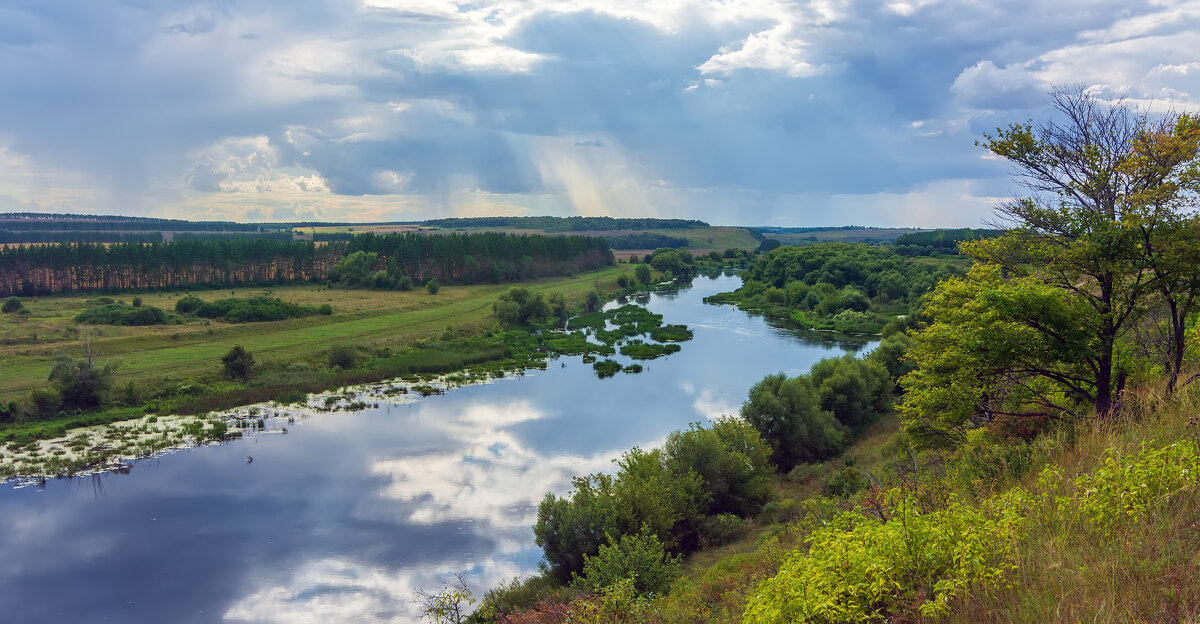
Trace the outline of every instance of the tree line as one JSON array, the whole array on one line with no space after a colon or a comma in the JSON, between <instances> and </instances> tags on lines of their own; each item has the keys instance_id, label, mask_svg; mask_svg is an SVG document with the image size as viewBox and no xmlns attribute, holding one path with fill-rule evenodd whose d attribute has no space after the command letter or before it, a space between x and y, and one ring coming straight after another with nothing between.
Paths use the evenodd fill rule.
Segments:
<instances>
[{"instance_id":1,"label":"tree line","mask_svg":"<svg viewBox=\"0 0 1200 624\"><path fill-rule=\"evenodd\" d=\"M544 216L531 217L478 217L434 219L425 221L423 225L447 228L506 228L535 229L550 232L660 229L681 229L701 227L708 227L708 223L697 220L642 218L588 217L578 216L564 217Z\"/></svg>"},{"instance_id":2,"label":"tree line","mask_svg":"<svg viewBox=\"0 0 1200 624\"><path fill-rule=\"evenodd\" d=\"M513 281L594 269L613 263L612 254L603 238L530 236L493 233L436 236L364 234L346 243L317 244L306 241L278 241L261 238L198 240L146 244L126 243L112 245L81 243L0 248L0 297L15 295L30 296L69 292L229 286L329 280L335 277L335 266L351 253L369 257L361 275L338 277L345 286L370 286L378 271L424 283L432 279L445 283L473 283L481 281Z\"/></svg>"},{"instance_id":3,"label":"tree line","mask_svg":"<svg viewBox=\"0 0 1200 624\"><path fill-rule=\"evenodd\" d=\"M959 229L937 229L932 231L904 234L896 238L893 244L893 248L897 254L904 256L924 256L938 254L944 254L957 255L959 242L979 240L985 238L993 238L1002 235L1004 230L992 229L981 229L961 228Z\"/></svg>"}]
</instances>

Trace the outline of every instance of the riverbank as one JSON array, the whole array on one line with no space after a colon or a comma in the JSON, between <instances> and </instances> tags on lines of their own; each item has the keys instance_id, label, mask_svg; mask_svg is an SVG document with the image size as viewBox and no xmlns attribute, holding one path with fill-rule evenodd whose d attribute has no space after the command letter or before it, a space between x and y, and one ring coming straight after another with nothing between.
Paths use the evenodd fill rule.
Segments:
<instances>
[{"instance_id":1,"label":"riverbank","mask_svg":"<svg viewBox=\"0 0 1200 624\"><path fill-rule=\"evenodd\" d=\"M509 376L502 372L462 371L438 376L418 376L337 388L309 395L302 401L290 404L273 401L243 406L223 412L197 415L151 414L138 418L72 429L65 435L22 442L10 442L0 448L0 479L34 483L50 478L70 477L121 470L131 461L210 444L215 444L250 436L288 433L288 427L315 415L375 408L385 401L393 405L412 403L429 396L443 394L458 387L486 383ZM508 372L512 375L523 375L523 368Z\"/></svg>"},{"instance_id":2,"label":"riverbank","mask_svg":"<svg viewBox=\"0 0 1200 624\"><path fill-rule=\"evenodd\" d=\"M109 406L104 409L21 419L0 425L0 442L25 446L38 439L65 437L69 430L164 414L196 415L270 401L290 403L329 389L415 375L436 375L471 369L488 373L526 368L544 359L526 330L497 330L491 306L511 285L445 287L439 294L328 289L313 285L266 289L267 294L306 305L328 299L339 304L333 315L283 321L241 324L202 321L176 326L89 328L93 351L100 353L99 364L119 360ZM77 348L78 329L34 345L21 345L21 334L42 340L35 327L69 325L75 310L87 303L83 297L56 297L30 301L31 315L3 318L7 346L0 347L0 364L5 370L0 396L20 406L30 389L44 387L54 354ZM622 266L564 279L541 280L518 285L535 294L561 294L568 307L578 308L593 291L604 301L627 291L634 282L629 267ZM237 344L253 355L256 364L247 379L228 379L221 371L221 357ZM170 299L176 294L145 294L142 305L167 305L154 298ZM264 289L243 289L232 294L244 297L262 294ZM335 345L345 352L343 361L331 361ZM224 293L201 293L210 299Z\"/></svg>"}]
</instances>

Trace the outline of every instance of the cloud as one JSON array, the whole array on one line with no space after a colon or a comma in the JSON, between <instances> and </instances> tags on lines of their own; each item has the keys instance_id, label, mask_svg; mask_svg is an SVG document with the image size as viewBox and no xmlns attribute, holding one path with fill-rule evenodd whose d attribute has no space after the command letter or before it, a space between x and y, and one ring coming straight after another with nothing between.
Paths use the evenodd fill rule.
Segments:
<instances>
[{"instance_id":1,"label":"cloud","mask_svg":"<svg viewBox=\"0 0 1200 624\"><path fill-rule=\"evenodd\" d=\"M0 100L0 145L27 166L0 173L0 192L41 204L187 217L198 207L212 215L403 215L415 218L498 210L671 215L799 224L827 217L815 208L780 209L797 195L815 199L809 206L839 204L847 222L868 222L879 194L902 196L967 180L978 187L1002 184L1006 171L979 160L974 138L996 125L1046 115L1044 90L1052 84L1081 82L1106 98L1125 94L1138 105L1189 109L1200 103L1200 76L1189 53L1200 45L1200 11L1192 3L1167 1L1135 6L1113 0L1069 0L1051 5L1024 0L1003 6L953 0L923 1L666 0L659 2L572 0L454 2L297 0L286 7L264 3L28 4L0 9L0 76L10 96ZM930 211L915 211L910 225L932 225ZM265 151L252 163L246 140Z\"/></svg>"}]
</instances>

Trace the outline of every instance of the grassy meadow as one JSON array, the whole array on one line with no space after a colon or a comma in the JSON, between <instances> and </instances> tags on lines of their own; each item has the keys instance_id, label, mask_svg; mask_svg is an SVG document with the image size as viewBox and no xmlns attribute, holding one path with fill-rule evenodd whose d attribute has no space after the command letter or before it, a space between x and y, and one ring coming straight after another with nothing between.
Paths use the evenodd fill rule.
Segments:
<instances>
[{"instance_id":1,"label":"grassy meadow","mask_svg":"<svg viewBox=\"0 0 1200 624\"><path fill-rule=\"evenodd\" d=\"M492 304L512 284L445 286L434 296L422 289L404 292L326 288L317 284L196 291L190 293L207 301L231 297L247 298L264 294L304 306L332 305L334 314L271 322L233 324L215 320L194 319L183 324L137 327L77 325L73 320L98 294L27 298L22 299L29 315L0 315L0 401L17 400L35 387L44 386L54 355L59 352L78 353L80 340L89 335L102 360L117 358L122 362L115 377L117 386L131 380L140 382L165 376L188 377L220 373L220 357L238 343L261 360L318 361L333 344L348 344L360 347L410 345L423 338L440 335L449 328L460 334L473 334L493 325ZM613 281L629 268L613 268L568 278L556 278L521 284L533 292L561 292L570 300L580 300L597 285ZM129 302L137 295L144 305L172 310L184 291L113 295L113 299Z\"/></svg>"}]
</instances>

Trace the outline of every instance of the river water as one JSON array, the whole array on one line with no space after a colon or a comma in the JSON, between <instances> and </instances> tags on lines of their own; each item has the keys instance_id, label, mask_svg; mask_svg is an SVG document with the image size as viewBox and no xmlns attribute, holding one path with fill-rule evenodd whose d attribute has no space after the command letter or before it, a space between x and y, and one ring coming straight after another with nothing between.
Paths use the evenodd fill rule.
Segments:
<instances>
[{"instance_id":1,"label":"river water","mask_svg":"<svg viewBox=\"0 0 1200 624\"><path fill-rule=\"evenodd\" d=\"M817 360L866 347L782 328L728 306L704 305L702 297L738 287L738 277L697 278L692 286L674 293L651 295L646 307L665 316L664 323L686 323L696 334L679 353L646 363L644 373L601 379L578 356L551 360L548 368L403 404L385 404L360 412L319 414L288 426L288 435L262 435L133 462L127 473L48 481L44 487L0 488L0 621L18 622L416 622L413 598L418 589L437 590L450 575L462 571L476 592L536 569L540 554L532 535L537 505L547 491L567 492L572 476L613 469L612 460L633 446L654 447L675 429L737 411L750 386L768 373L805 373Z\"/></svg>"}]
</instances>

